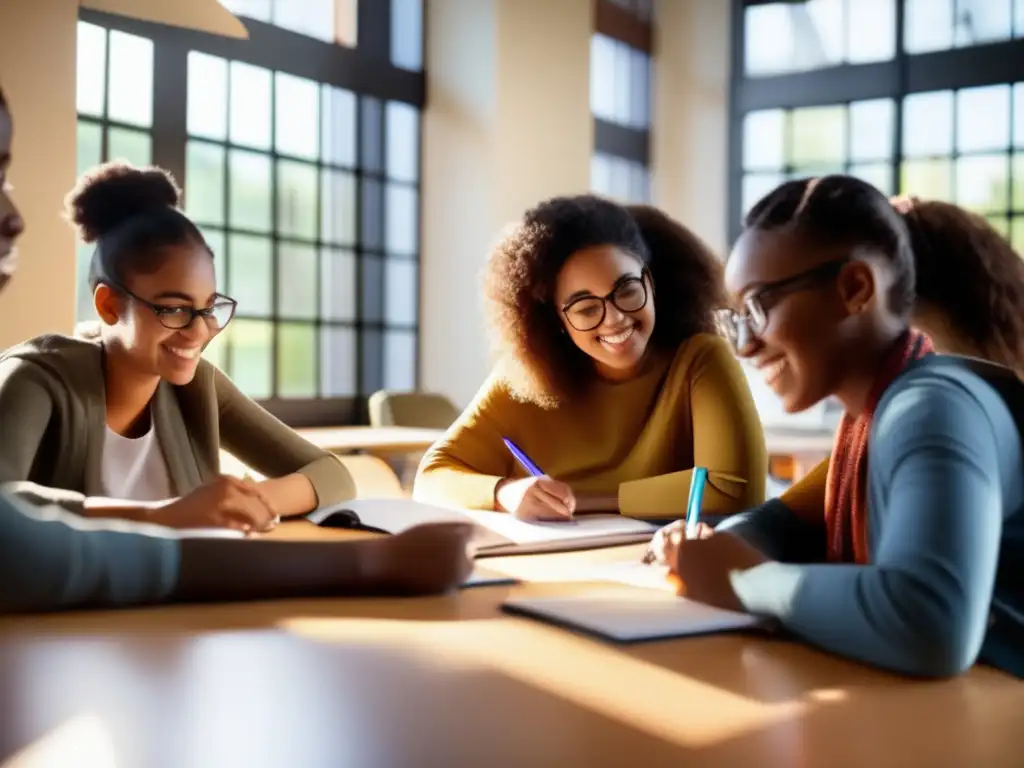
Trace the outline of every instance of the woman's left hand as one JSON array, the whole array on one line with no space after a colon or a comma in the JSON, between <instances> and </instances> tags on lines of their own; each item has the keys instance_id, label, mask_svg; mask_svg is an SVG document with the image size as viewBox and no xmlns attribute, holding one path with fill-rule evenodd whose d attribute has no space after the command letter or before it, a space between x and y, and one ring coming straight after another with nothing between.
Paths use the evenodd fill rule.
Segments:
<instances>
[{"instance_id":1,"label":"woman's left hand","mask_svg":"<svg viewBox=\"0 0 1024 768\"><path fill-rule=\"evenodd\" d=\"M728 610L739 611L744 610L732 587L729 576L732 571L743 571L769 561L761 552L737 536L724 532L718 532L707 538L687 540L680 529L665 535L664 552L671 573L680 580L679 594L694 600Z\"/></svg>"}]
</instances>

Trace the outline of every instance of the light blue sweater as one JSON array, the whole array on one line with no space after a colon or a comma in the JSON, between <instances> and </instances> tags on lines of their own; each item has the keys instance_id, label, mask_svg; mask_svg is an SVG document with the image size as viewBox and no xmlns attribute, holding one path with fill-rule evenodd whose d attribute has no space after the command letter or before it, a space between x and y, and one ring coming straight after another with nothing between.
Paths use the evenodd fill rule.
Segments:
<instances>
[{"instance_id":1,"label":"light blue sweater","mask_svg":"<svg viewBox=\"0 0 1024 768\"><path fill-rule=\"evenodd\" d=\"M159 527L109 521L89 521L54 506L34 507L9 494L0 493L0 613L120 606L161 601L171 595L177 583L179 567L179 542Z\"/></svg>"},{"instance_id":2,"label":"light blue sweater","mask_svg":"<svg viewBox=\"0 0 1024 768\"><path fill-rule=\"evenodd\" d=\"M779 619L791 632L828 651L902 673L928 678L960 674L978 660L1024 678L1024 455L1021 436L1024 425L1024 386L1007 369L964 358L932 355L915 364L889 387L878 406L869 440L868 473L870 565L820 564L824 554L824 527L803 522L778 499L723 522L717 529L743 537L775 560L731 577L734 589L747 611Z\"/></svg>"}]
</instances>

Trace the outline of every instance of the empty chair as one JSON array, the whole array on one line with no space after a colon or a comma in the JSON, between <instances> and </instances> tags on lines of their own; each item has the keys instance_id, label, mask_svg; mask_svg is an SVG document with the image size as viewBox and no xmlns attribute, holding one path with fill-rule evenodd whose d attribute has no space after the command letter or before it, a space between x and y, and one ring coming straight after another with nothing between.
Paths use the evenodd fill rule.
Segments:
<instances>
[{"instance_id":1,"label":"empty chair","mask_svg":"<svg viewBox=\"0 0 1024 768\"><path fill-rule=\"evenodd\" d=\"M376 427L405 427L431 429L447 429L459 415L459 411L449 399L442 394L419 392L396 392L381 390L371 396L368 401L370 424Z\"/></svg>"}]
</instances>

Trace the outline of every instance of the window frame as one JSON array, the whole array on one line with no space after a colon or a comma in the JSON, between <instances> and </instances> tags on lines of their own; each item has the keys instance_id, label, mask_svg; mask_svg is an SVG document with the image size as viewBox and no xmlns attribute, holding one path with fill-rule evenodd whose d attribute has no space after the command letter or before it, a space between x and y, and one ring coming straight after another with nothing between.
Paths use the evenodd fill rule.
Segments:
<instances>
[{"instance_id":1,"label":"window frame","mask_svg":"<svg viewBox=\"0 0 1024 768\"><path fill-rule=\"evenodd\" d=\"M900 191L901 166L903 162L903 99L910 94L1024 82L1024 37L966 47L916 54L904 51L905 0L895 0L895 57L889 61L860 64L843 64L802 72L751 77L745 74L745 8L772 2L776 0L731 0L731 33L728 158L728 242L734 242L741 232L743 167L743 125L746 114L756 111L834 105L847 105L851 102L875 99L893 99L895 106L892 129L891 189ZM955 148L949 157L954 161L958 153ZM1005 151L1013 153L1012 143Z\"/></svg>"},{"instance_id":2,"label":"window frame","mask_svg":"<svg viewBox=\"0 0 1024 768\"><path fill-rule=\"evenodd\" d=\"M610 38L642 53L647 57L649 65L648 84L649 92L647 102L651 103L653 99L653 22L649 16L643 18L635 11L609 0L594 0L594 34ZM609 156L643 166L649 175L651 171L651 126L640 128L619 124L593 115L594 142L591 154Z\"/></svg>"},{"instance_id":3,"label":"window frame","mask_svg":"<svg viewBox=\"0 0 1024 768\"><path fill-rule=\"evenodd\" d=\"M426 103L426 73L407 70L391 64L391 2L359 2L357 26L358 45L352 48L314 38L243 16L249 39L234 39L193 30L154 23L85 8L79 9L79 21L153 40L153 78L152 163L171 172L183 190L187 185L186 169L188 82L188 55L190 50L299 77L354 92L357 163L352 172L355 179L355 305L352 322L341 324L355 329L355 396L342 397L286 398L275 396L257 402L291 427L334 426L368 423L365 350L368 334L377 334L381 346L379 379L383 382L385 329L415 331L414 386L420 385L422 338L422 304L418 299L414 324L364 320L362 303L364 254L367 250L385 266L391 257L384 246L370 248L364 245L362 200L367 176L380 185L382 196L388 183L386 170L366 172L359 154L362 148L364 96L379 100L381 114L379 144L383 153L387 138L386 101L409 103L420 113L417 135L417 178L414 184L403 181L399 185L416 189L416 253L406 258L417 265L415 293L419 296L422 280L422 116ZM270 354L275 394L280 382L278 355L280 315L276 304L264 319L274 324ZM283 238L275 228L269 235L276 250ZM275 256L271 287L276 298L278 281ZM280 156L273 146L265 152L273 164ZM320 373L322 349L318 337L316 373ZM387 205L381 209L381 230L386 231ZM324 328L324 319L318 315L308 323ZM425 38L427 6L424 2L422 31ZM272 216L276 217L277 199L272 197Z\"/></svg>"}]
</instances>

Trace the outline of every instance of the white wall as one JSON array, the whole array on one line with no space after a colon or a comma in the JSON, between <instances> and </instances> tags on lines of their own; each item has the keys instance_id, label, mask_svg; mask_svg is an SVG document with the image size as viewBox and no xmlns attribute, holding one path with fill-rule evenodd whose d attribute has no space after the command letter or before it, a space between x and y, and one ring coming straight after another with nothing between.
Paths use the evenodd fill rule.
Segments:
<instances>
[{"instance_id":1,"label":"white wall","mask_svg":"<svg viewBox=\"0 0 1024 768\"><path fill-rule=\"evenodd\" d=\"M491 363L481 310L479 274L502 226L519 218L526 208L552 195L585 192L589 186L589 161L593 142L589 98L589 54L592 25L592 0L432 0L429 6L427 40L428 104L424 120L422 281L421 286L421 387L444 393L461 406L470 399L488 372Z\"/></svg>"}]
</instances>

